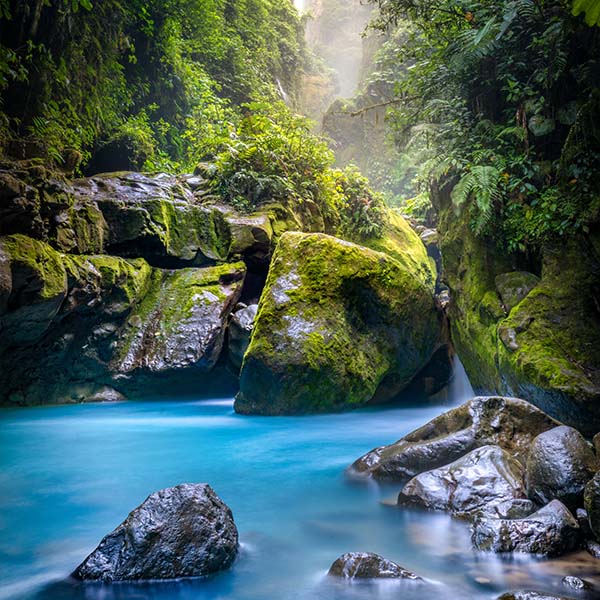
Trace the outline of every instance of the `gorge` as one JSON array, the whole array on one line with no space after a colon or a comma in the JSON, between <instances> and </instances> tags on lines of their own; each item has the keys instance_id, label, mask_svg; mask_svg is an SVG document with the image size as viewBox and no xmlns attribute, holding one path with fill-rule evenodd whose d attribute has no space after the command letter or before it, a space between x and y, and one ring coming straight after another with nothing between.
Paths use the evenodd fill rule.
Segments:
<instances>
[{"instance_id":1,"label":"gorge","mask_svg":"<svg viewBox=\"0 0 600 600\"><path fill-rule=\"evenodd\" d=\"M600 244L598 23L589 1L475 0L469 8L455 2L320 0L117 1L0 2L0 532L0 599L341 598L596 598L600 593Z\"/></svg>"}]
</instances>

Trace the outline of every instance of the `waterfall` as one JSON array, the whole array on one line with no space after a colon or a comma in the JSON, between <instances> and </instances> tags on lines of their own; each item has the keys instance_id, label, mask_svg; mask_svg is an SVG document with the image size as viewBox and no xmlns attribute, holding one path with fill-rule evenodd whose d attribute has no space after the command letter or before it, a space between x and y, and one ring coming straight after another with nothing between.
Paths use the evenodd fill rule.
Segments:
<instances>
[{"instance_id":1,"label":"waterfall","mask_svg":"<svg viewBox=\"0 0 600 600\"><path fill-rule=\"evenodd\" d=\"M463 365L456 353L452 358L453 364L453 376L448 389L448 399L453 405L457 405L461 404L475 396L475 394Z\"/></svg>"}]
</instances>

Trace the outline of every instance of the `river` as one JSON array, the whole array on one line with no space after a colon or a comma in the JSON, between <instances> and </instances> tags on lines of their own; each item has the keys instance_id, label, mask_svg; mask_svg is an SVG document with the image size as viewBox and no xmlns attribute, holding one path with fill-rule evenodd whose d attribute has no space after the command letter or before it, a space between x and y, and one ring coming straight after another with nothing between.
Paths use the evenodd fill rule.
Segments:
<instances>
[{"instance_id":1,"label":"river","mask_svg":"<svg viewBox=\"0 0 600 600\"><path fill-rule=\"evenodd\" d=\"M386 506L381 501L396 496L398 489L352 483L344 477L344 469L360 455L378 445L390 443L463 399L465 389L453 392L447 401L323 416L270 418L240 416L233 413L232 400L156 399L132 402L0 410L0 599L71 600L335 600L459 598L492 598L516 584L556 589L562 575L573 571L569 563L541 562L529 558L505 560L471 550L468 526L444 515ZM127 514L153 491L183 482L208 482L232 509L240 534L242 552L231 570L210 579L148 584L81 584L68 579L69 573ZM344 584L325 577L329 565L346 551L375 551L428 579L428 584L416 588L414 583Z\"/></svg>"}]
</instances>

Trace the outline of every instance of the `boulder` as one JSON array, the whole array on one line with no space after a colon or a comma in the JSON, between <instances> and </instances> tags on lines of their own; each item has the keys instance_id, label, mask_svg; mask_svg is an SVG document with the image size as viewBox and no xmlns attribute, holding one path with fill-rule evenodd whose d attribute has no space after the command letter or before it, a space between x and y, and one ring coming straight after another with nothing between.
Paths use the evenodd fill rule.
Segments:
<instances>
[{"instance_id":1,"label":"boulder","mask_svg":"<svg viewBox=\"0 0 600 600\"><path fill-rule=\"evenodd\" d=\"M578 591L586 591L591 590L595 587L588 581L572 575L568 575L562 578L562 584L566 587Z\"/></svg>"},{"instance_id":2,"label":"boulder","mask_svg":"<svg viewBox=\"0 0 600 600\"><path fill-rule=\"evenodd\" d=\"M296 414L347 409L374 402L386 402L396 396L427 363L440 342L441 329L439 317L430 291L414 274L388 255L323 234L288 233L282 235L274 255L260 303L251 341L245 356L240 377L240 391L236 398L235 409L240 413L263 414Z\"/></svg>"},{"instance_id":3,"label":"boulder","mask_svg":"<svg viewBox=\"0 0 600 600\"><path fill-rule=\"evenodd\" d=\"M472 518L481 514L501 516L516 514L531 510L531 505L526 499L522 465L499 446L488 445L474 450L465 456L446 466L419 474L407 483L398 496L398 504L421 506L429 509L447 511L453 515L465 518Z\"/></svg>"},{"instance_id":4,"label":"boulder","mask_svg":"<svg viewBox=\"0 0 600 600\"><path fill-rule=\"evenodd\" d=\"M496 599L499 600L574 600L573 598L569 598L564 596L558 596L553 594L549 594L541 592L529 591L516 591L512 592L503 594Z\"/></svg>"},{"instance_id":5,"label":"boulder","mask_svg":"<svg viewBox=\"0 0 600 600\"><path fill-rule=\"evenodd\" d=\"M122 522L114 531L103 538L99 545L77 568L72 575L78 579L109 581L163 579L206 576L231 567L238 551L238 534L231 511L207 484L183 484L153 493Z\"/></svg>"},{"instance_id":6,"label":"boulder","mask_svg":"<svg viewBox=\"0 0 600 600\"><path fill-rule=\"evenodd\" d=\"M515 552L528 553L549 556L557 556L576 549L580 540L580 529L576 520L564 504L558 500L554 500L536 512L526 517L517 519L500 519L487 517L482 517L474 522L472 540L475 547L481 550L497 552Z\"/></svg>"},{"instance_id":7,"label":"boulder","mask_svg":"<svg viewBox=\"0 0 600 600\"><path fill-rule=\"evenodd\" d=\"M219 359L224 340L229 314L237 302L242 289L245 272L244 262L205 268L188 268L171 271L155 270L153 285L143 301L131 314L120 336L112 365L113 370L120 373L129 373L139 369L155 373L167 372L192 367L205 372L211 370Z\"/></svg>"},{"instance_id":8,"label":"boulder","mask_svg":"<svg viewBox=\"0 0 600 600\"><path fill-rule=\"evenodd\" d=\"M526 401L514 398L492 397L477 397L439 416L420 428L410 433L393 444L376 448L357 460L350 468L350 473L372 477L379 480L404 482L422 472L437 468L460 458L475 448L491 444L499 446L524 464L530 447L536 436L546 430L556 427L559 423Z\"/></svg>"},{"instance_id":9,"label":"boulder","mask_svg":"<svg viewBox=\"0 0 600 600\"><path fill-rule=\"evenodd\" d=\"M334 561L329 570L328 575L348 579L364 579L387 578L406 579L418 581L422 581L422 578L391 561L373 553L353 552L344 554Z\"/></svg>"},{"instance_id":10,"label":"boulder","mask_svg":"<svg viewBox=\"0 0 600 600\"><path fill-rule=\"evenodd\" d=\"M593 476L598 467L596 457L590 445L577 430L567 426L560 426L539 434L533 442L526 463L526 484L529 497L538 504L544 505L555 499L560 500L573 512L582 505L583 493L586 484Z\"/></svg>"},{"instance_id":11,"label":"boulder","mask_svg":"<svg viewBox=\"0 0 600 600\"><path fill-rule=\"evenodd\" d=\"M503 273L495 277L495 281L496 289L499 295L505 310L507 314L528 295L535 286L539 283L540 278L531 273L523 271L513 271L515 272Z\"/></svg>"},{"instance_id":12,"label":"boulder","mask_svg":"<svg viewBox=\"0 0 600 600\"><path fill-rule=\"evenodd\" d=\"M229 358L234 367L239 370L241 367L242 361L250 342L251 333L253 329L258 307L258 304L252 304L234 312L229 323L228 334L229 332L228 342Z\"/></svg>"},{"instance_id":13,"label":"boulder","mask_svg":"<svg viewBox=\"0 0 600 600\"><path fill-rule=\"evenodd\" d=\"M584 503L585 509L588 513L589 523L596 540L600 542L600 471L594 475L594 476L587 484L584 491Z\"/></svg>"}]
</instances>

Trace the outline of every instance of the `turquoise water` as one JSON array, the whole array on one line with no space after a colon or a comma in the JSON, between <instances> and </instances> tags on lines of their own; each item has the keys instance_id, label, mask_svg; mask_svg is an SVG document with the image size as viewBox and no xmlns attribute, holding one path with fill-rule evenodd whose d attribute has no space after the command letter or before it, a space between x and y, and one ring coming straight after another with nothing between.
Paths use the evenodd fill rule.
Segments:
<instances>
[{"instance_id":1,"label":"turquoise water","mask_svg":"<svg viewBox=\"0 0 600 600\"><path fill-rule=\"evenodd\" d=\"M475 553L470 548L468 527L445 516L385 506L380 500L394 497L398 490L353 483L344 478L344 470L356 457L378 445L391 442L448 408L444 403L332 415L295 418L244 417L234 414L231 399L206 401L155 401L0 410L0 599L105 600L288 600L331 600L459 598L492 598L512 585L516 578L553 589L560 580L531 559L504 563L496 557ZM120 521L152 491L183 482L208 482L233 510L243 548L232 570L207 580L190 580L172 583L100 585L75 583L67 575ZM414 583L342 584L326 577L327 568L343 552L373 550L428 578L429 583L416 588Z\"/></svg>"}]
</instances>

